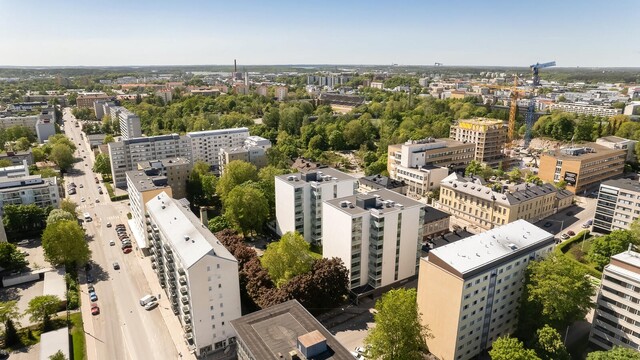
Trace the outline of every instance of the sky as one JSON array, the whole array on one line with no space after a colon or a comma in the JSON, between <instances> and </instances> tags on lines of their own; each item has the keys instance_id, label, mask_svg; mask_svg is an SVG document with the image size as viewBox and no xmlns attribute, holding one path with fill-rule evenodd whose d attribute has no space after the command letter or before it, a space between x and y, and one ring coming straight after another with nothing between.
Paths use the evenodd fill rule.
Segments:
<instances>
[{"instance_id":1,"label":"sky","mask_svg":"<svg viewBox=\"0 0 640 360\"><path fill-rule=\"evenodd\" d=\"M640 67L640 29L638 25L640 4L637 0L539 0L535 1L461 0L417 1L339 0L260 0L203 1L191 0L115 0L106 2L59 0L0 0L0 66L108 66L131 65L229 65L237 58L239 65L310 64L433 65L436 61L445 65L522 66L556 60L559 67Z\"/></svg>"}]
</instances>

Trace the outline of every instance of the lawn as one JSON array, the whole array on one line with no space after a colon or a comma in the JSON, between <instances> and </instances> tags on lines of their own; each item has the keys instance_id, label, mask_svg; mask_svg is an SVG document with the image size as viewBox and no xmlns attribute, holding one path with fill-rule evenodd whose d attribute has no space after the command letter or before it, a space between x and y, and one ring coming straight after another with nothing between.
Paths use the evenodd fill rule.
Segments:
<instances>
[{"instance_id":1,"label":"lawn","mask_svg":"<svg viewBox=\"0 0 640 360\"><path fill-rule=\"evenodd\" d=\"M596 265L588 260L586 256L590 248L594 238L591 234L587 233L586 237L582 235L586 232L582 231L574 237L566 241L557 248L561 253L580 264L590 275L598 279L601 277L601 272L596 269Z\"/></svg>"},{"instance_id":2,"label":"lawn","mask_svg":"<svg viewBox=\"0 0 640 360\"><path fill-rule=\"evenodd\" d=\"M86 359L85 344L85 335L83 326L82 315L79 311L70 315L72 326L70 333L71 333L73 345L73 353L72 360L82 360Z\"/></svg>"}]
</instances>

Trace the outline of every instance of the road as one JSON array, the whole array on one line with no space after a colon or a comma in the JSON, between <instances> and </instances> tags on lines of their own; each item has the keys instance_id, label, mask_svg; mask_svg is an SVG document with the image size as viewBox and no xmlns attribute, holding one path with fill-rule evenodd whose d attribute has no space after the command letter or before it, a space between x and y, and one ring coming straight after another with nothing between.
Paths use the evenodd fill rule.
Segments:
<instances>
[{"instance_id":1,"label":"road","mask_svg":"<svg viewBox=\"0 0 640 360\"><path fill-rule=\"evenodd\" d=\"M559 238L563 234L570 230L575 232L576 234L585 229L581 226L594 217L597 199L585 197L575 196L575 205L574 205L555 214L541 220L535 224L549 232L556 235ZM543 227L546 223L548 227Z\"/></svg>"},{"instance_id":2,"label":"road","mask_svg":"<svg viewBox=\"0 0 640 360\"><path fill-rule=\"evenodd\" d=\"M91 168L94 160L88 145L81 136L80 128L73 127L75 119L67 107L64 111L65 133L78 148L77 152L83 160L75 164L76 171L65 178L65 187L73 181L77 187L77 194L69 197L79 205L78 210L80 214L87 212L93 217L93 221L84 223L88 237L94 266L92 272L101 313L95 317L90 314L90 302L84 277L81 275L82 309L86 335L88 359L178 359L178 353L159 310L146 311L139 304L137 299L150 292L150 287L142 271L137 251L127 254L123 254L114 228L106 228L108 221L114 225L120 223L126 224L127 207L123 204L111 203L103 184L96 184ZM113 262L119 262L120 270L113 270ZM116 246L109 246L109 240L115 240ZM99 195L98 186L102 187L104 194ZM81 202L81 198L85 198L86 202Z\"/></svg>"}]
</instances>

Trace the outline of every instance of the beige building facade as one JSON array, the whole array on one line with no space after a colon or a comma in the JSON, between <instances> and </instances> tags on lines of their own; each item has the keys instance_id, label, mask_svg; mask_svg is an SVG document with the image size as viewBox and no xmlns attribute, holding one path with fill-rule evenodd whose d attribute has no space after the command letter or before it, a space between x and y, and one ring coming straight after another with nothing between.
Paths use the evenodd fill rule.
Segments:
<instances>
[{"instance_id":1,"label":"beige building facade","mask_svg":"<svg viewBox=\"0 0 640 360\"><path fill-rule=\"evenodd\" d=\"M476 143L475 156L475 160L483 164L493 167L497 166L504 158L504 147L507 140L507 128L504 122L499 120L480 118L458 120L457 124L451 127L450 132L450 137L454 140L464 143Z\"/></svg>"}]
</instances>

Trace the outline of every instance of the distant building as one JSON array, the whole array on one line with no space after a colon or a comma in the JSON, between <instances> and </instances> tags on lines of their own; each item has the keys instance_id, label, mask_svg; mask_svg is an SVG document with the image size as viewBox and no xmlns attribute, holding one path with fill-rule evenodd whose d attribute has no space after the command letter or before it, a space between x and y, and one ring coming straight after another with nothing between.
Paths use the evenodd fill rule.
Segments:
<instances>
[{"instance_id":1,"label":"distant building","mask_svg":"<svg viewBox=\"0 0 640 360\"><path fill-rule=\"evenodd\" d=\"M105 94L107 93L99 92L92 93L86 92L88 93L79 93L76 99L76 103L77 107L82 108L94 108L94 102L100 100L111 100L112 96Z\"/></svg>"},{"instance_id":2,"label":"distant building","mask_svg":"<svg viewBox=\"0 0 640 360\"><path fill-rule=\"evenodd\" d=\"M147 202L146 209L149 216L148 235L150 239L151 263L158 277L159 282L170 302L172 310L180 322L184 331L184 338L197 357L202 357L211 353L221 353L236 340L235 331L230 322L241 317L239 277L237 260L185 205L162 192Z\"/></svg>"},{"instance_id":3,"label":"distant building","mask_svg":"<svg viewBox=\"0 0 640 360\"><path fill-rule=\"evenodd\" d=\"M277 86L275 89L275 96L278 100L279 101L283 101L287 99L288 93L288 88L285 86Z\"/></svg>"},{"instance_id":4,"label":"distant building","mask_svg":"<svg viewBox=\"0 0 640 360\"><path fill-rule=\"evenodd\" d=\"M354 95L346 95L325 93L321 93L318 99L320 103L326 105L330 105L333 111L342 113L346 113L363 104L365 99L362 97Z\"/></svg>"},{"instance_id":5,"label":"distant building","mask_svg":"<svg viewBox=\"0 0 640 360\"><path fill-rule=\"evenodd\" d=\"M13 165L19 165L26 161L28 165L34 165L34 160L33 155L31 149L24 151L7 151L1 154L0 155L0 160L7 160L11 161Z\"/></svg>"},{"instance_id":6,"label":"distant building","mask_svg":"<svg viewBox=\"0 0 640 360\"><path fill-rule=\"evenodd\" d=\"M268 96L268 87L265 85L261 85L256 88L256 93L261 96Z\"/></svg>"},{"instance_id":7,"label":"distant building","mask_svg":"<svg viewBox=\"0 0 640 360\"><path fill-rule=\"evenodd\" d=\"M357 186L357 179L351 176L332 168L321 168L323 169L305 173L295 173L277 176L275 178L276 226L276 230L279 235L295 231L303 235L307 242L318 244L322 242L322 201L353 195Z\"/></svg>"},{"instance_id":8,"label":"distant building","mask_svg":"<svg viewBox=\"0 0 640 360\"><path fill-rule=\"evenodd\" d=\"M34 101L32 102L27 102L15 103L7 105L7 111L30 111L37 110L37 109L49 107L49 103L44 101Z\"/></svg>"},{"instance_id":9,"label":"distant building","mask_svg":"<svg viewBox=\"0 0 640 360\"><path fill-rule=\"evenodd\" d=\"M172 188L172 197L176 199L187 198L187 192L186 185L193 168L193 165L189 159L177 157L178 158L168 158L142 162L137 165L138 170L146 171L150 170L158 176L166 177L168 185Z\"/></svg>"},{"instance_id":10,"label":"distant building","mask_svg":"<svg viewBox=\"0 0 640 360\"><path fill-rule=\"evenodd\" d=\"M635 162L636 160L635 150L636 140L631 140L623 138L616 136L605 136L607 137L598 138L595 143L604 146L611 149L622 149L627 151L626 161L631 162Z\"/></svg>"},{"instance_id":11,"label":"distant building","mask_svg":"<svg viewBox=\"0 0 640 360\"><path fill-rule=\"evenodd\" d=\"M55 111L53 108L43 108L39 115L17 116L8 116L0 117L0 128L4 129L15 126L23 126L33 130L36 134L40 143L44 143L50 136L55 134L55 124L56 120Z\"/></svg>"},{"instance_id":12,"label":"distant building","mask_svg":"<svg viewBox=\"0 0 640 360\"><path fill-rule=\"evenodd\" d=\"M118 121L120 125L120 133L123 140L137 138L142 136L141 129L140 118L135 114L125 108L121 108L118 114L117 122Z\"/></svg>"},{"instance_id":13,"label":"distant building","mask_svg":"<svg viewBox=\"0 0 640 360\"><path fill-rule=\"evenodd\" d=\"M517 187L514 191L497 192L490 187L485 185L481 179L466 178L454 173L441 182L439 202L440 208L454 216L484 229L490 229L496 226L508 224L520 219L536 222L553 214L571 205L573 196L569 191L556 189L553 185L547 183L539 186L527 183Z\"/></svg>"},{"instance_id":14,"label":"distant building","mask_svg":"<svg viewBox=\"0 0 640 360\"><path fill-rule=\"evenodd\" d=\"M257 136L248 136L242 147L234 148L221 148L219 151L219 159L218 161L220 173L224 173L226 166L232 161L238 160L247 162L253 164L259 169L267 165L268 161L266 152L271 146L271 142L267 139Z\"/></svg>"},{"instance_id":15,"label":"distant building","mask_svg":"<svg viewBox=\"0 0 640 360\"><path fill-rule=\"evenodd\" d=\"M454 140L464 143L472 143L476 144L475 155L475 161L493 168L498 166L500 162L505 159L504 151L504 147L507 140L507 129L506 125L502 120L498 120L482 118L476 118L472 119L460 119L455 125L451 127L450 133L450 137Z\"/></svg>"},{"instance_id":16,"label":"distant building","mask_svg":"<svg viewBox=\"0 0 640 360\"><path fill-rule=\"evenodd\" d=\"M407 184L403 181L392 179L386 176L379 175L374 175L363 177L358 180L359 186L359 191L365 193L378 190L385 189L393 191L403 195L407 195Z\"/></svg>"},{"instance_id":17,"label":"distant building","mask_svg":"<svg viewBox=\"0 0 640 360\"><path fill-rule=\"evenodd\" d=\"M422 237L422 229L424 218L424 204L389 190L384 189L365 194L351 195L323 201L322 208L322 240L323 258L339 257L343 261L349 272L350 288L358 288L377 289L416 275Z\"/></svg>"},{"instance_id":18,"label":"distant building","mask_svg":"<svg viewBox=\"0 0 640 360\"><path fill-rule=\"evenodd\" d=\"M237 335L237 359L244 360L318 359L327 360L353 360L353 355L337 341L333 335L296 300L291 300L245 315L238 319L231 320L231 324Z\"/></svg>"},{"instance_id":19,"label":"distant building","mask_svg":"<svg viewBox=\"0 0 640 360\"><path fill-rule=\"evenodd\" d=\"M190 142L192 159L193 163L199 161L203 161L211 165L218 165L218 157L220 148L234 148L243 146L246 139L250 136L248 128L244 127L238 128L199 131L187 133L186 136Z\"/></svg>"},{"instance_id":20,"label":"distant building","mask_svg":"<svg viewBox=\"0 0 640 360\"><path fill-rule=\"evenodd\" d=\"M525 270L531 261L543 258L553 250L555 240L553 235L524 220L517 221L431 250L428 256L421 259L418 280L418 291L417 302L422 324L429 326L434 338L425 339L431 353L436 354L440 359L457 360L472 359L490 347L494 341L500 337L512 334L517 328L518 307L525 283Z\"/></svg>"},{"instance_id":21,"label":"distant building","mask_svg":"<svg viewBox=\"0 0 640 360\"><path fill-rule=\"evenodd\" d=\"M616 230L628 230L633 222L637 220L640 216L640 182L626 179L617 179L615 180L608 180L600 184L593 223L593 230L598 232L607 233Z\"/></svg>"},{"instance_id":22,"label":"distant building","mask_svg":"<svg viewBox=\"0 0 640 360\"><path fill-rule=\"evenodd\" d=\"M160 89L155 92L155 95L163 100L164 103L166 104L172 101L172 99L173 93L171 89Z\"/></svg>"},{"instance_id":23,"label":"distant building","mask_svg":"<svg viewBox=\"0 0 640 360\"><path fill-rule=\"evenodd\" d=\"M560 111L573 113L586 115L590 115L608 117L623 113L621 109L616 109L611 107L599 105L584 104L570 103L556 103L549 106L549 110L560 110Z\"/></svg>"},{"instance_id":24,"label":"distant building","mask_svg":"<svg viewBox=\"0 0 640 360\"><path fill-rule=\"evenodd\" d=\"M381 90L384 89L384 85L383 82L377 81L372 81L370 84L371 89L372 88L379 89Z\"/></svg>"},{"instance_id":25,"label":"distant building","mask_svg":"<svg viewBox=\"0 0 640 360\"><path fill-rule=\"evenodd\" d=\"M579 147L567 148L546 152L541 155L538 176L542 181L557 183L563 180L567 183L567 189L575 194L586 191L591 188L606 180L623 174L625 161L628 153L626 149L613 149L594 143L586 143Z\"/></svg>"},{"instance_id":26,"label":"distant building","mask_svg":"<svg viewBox=\"0 0 640 360\"><path fill-rule=\"evenodd\" d=\"M327 168L328 166L323 164L306 159L299 157L301 158L297 158L291 166L292 169L297 171L301 173L304 173L318 170L319 169Z\"/></svg>"}]
</instances>

